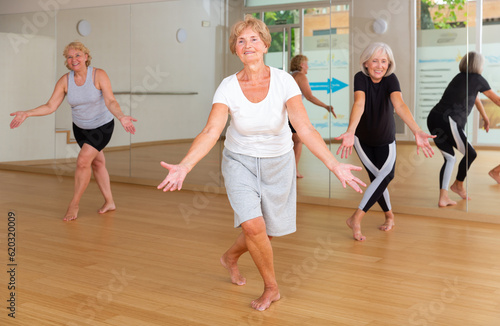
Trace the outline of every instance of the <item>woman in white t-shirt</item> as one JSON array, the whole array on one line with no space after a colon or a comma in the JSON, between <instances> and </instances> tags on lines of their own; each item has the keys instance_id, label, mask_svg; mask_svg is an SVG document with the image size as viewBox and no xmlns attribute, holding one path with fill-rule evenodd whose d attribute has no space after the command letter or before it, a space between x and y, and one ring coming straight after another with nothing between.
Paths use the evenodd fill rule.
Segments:
<instances>
[{"instance_id":1,"label":"woman in white t-shirt","mask_svg":"<svg viewBox=\"0 0 500 326\"><path fill-rule=\"evenodd\" d=\"M264 293L251 303L253 308L262 311L280 298L273 265L273 253L270 241L272 237L286 235L295 231L296 200L296 179L292 137L288 122L288 117L306 146L336 175L345 187L346 183L358 192L362 192L360 185L366 185L351 174L351 170L358 170L362 168L347 164L340 164L329 150L320 135L310 123L303 105L300 90L292 76L285 72L265 65L264 56L271 42L269 30L263 22L248 15L233 26L229 40L231 52L237 55L244 64L243 70L224 79L215 93L211 112L205 127L195 139L187 154L177 166L161 162L162 166L170 171L158 188L164 191L180 190L186 176L217 142L230 114L232 118L225 137L222 167L228 197L235 214L235 227L241 227L242 231L234 243L221 257L221 264L229 271L232 283L243 286L246 282L239 272L237 262L241 255L249 251L264 281Z\"/></svg>"}]
</instances>

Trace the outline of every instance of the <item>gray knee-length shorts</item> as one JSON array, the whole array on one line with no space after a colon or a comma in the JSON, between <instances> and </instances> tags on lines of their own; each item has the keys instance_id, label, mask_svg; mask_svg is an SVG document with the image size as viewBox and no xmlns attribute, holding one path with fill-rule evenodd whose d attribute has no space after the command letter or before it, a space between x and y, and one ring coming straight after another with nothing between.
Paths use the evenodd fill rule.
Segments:
<instances>
[{"instance_id":1,"label":"gray knee-length shorts","mask_svg":"<svg viewBox=\"0 0 500 326\"><path fill-rule=\"evenodd\" d=\"M235 153L225 149L223 150L222 171L225 181L225 185L230 203L234 211L234 226L238 227L244 222L262 216L266 224L267 236L283 236L296 231L296 170L293 150L279 157L267 158L258 158Z\"/></svg>"}]
</instances>

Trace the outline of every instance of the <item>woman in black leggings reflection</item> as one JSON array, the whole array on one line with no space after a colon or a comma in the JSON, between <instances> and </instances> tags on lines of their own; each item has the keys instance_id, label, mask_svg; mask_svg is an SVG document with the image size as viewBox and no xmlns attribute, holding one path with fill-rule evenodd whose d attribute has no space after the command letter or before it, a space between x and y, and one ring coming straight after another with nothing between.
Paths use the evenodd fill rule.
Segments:
<instances>
[{"instance_id":1,"label":"woman in black leggings reflection","mask_svg":"<svg viewBox=\"0 0 500 326\"><path fill-rule=\"evenodd\" d=\"M500 106L500 97L492 91L488 83L482 75L484 59L480 53L470 52L462 58L459 64L460 73L456 75L446 88L441 99L431 111L427 119L428 130L437 136L434 141L444 157L444 162L440 171L440 192L438 206L442 207L456 205L456 201L450 199L448 192L449 188L463 199L469 199L464 185L464 181L468 170L477 156L475 149L468 141L464 131L468 116L475 104L484 121L484 128L488 132L490 123L478 95L480 91L496 104ZM456 179L453 184L449 186L455 162L454 148L458 149L464 156L459 164ZM464 92L465 88L469 92Z\"/></svg>"}]
</instances>

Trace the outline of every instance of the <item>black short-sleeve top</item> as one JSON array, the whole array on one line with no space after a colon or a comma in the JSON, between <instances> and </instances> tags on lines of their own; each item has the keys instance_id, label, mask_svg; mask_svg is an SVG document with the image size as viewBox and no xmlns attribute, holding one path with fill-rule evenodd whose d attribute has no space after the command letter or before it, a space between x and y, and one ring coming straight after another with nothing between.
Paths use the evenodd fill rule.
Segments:
<instances>
[{"instance_id":1,"label":"black short-sleeve top","mask_svg":"<svg viewBox=\"0 0 500 326\"><path fill-rule=\"evenodd\" d=\"M390 97L391 92L401 92L400 85L398 80L395 74L383 77L379 83L374 83L371 78L362 72L358 72L354 78L354 91L363 91L365 94L365 105L364 110L356 130L355 134L361 142L373 146L380 146L392 143L395 139L395 134L396 130L394 116L394 109Z\"/></svg>"},{"instance_id":2,"label":"black short-sleeve top","mask_svg":"<svg viewBox=\"0 0 500 326\"><path fill-rule=\"evenodd\" d=\"M479 92L484 92L491 89L488 83L481 74L461 72L454 77L445 90L440 101L436 105L431 112L441 114L446 117L450 116L462 129L465 128L468 116L472 110L476 98Z\"/></svg>"}]
</instances>

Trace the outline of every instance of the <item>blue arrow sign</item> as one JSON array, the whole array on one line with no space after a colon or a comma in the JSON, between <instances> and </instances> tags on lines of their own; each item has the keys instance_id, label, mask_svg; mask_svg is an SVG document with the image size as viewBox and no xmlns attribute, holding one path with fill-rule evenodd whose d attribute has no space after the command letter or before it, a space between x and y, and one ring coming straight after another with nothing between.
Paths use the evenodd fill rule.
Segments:
<instances>
[{"instance_id":1,"label":"blue arrow sign","mask_svg":"<svg viewBox=\"0 0 500 326\"><path fill-rule=\"evenodd\" d=\"M322 90L327 91L328 95L331 91L333 93L342 89L348 86L348 84L334 78L330 78L327 82L311 82L310 84L311 90L324 91Z\"/></svg>"}]
</instances>

